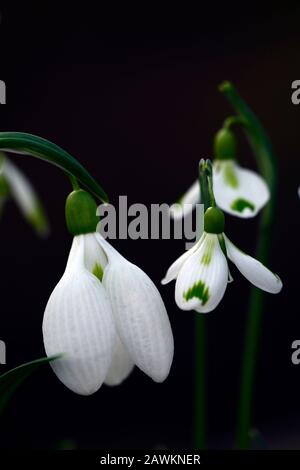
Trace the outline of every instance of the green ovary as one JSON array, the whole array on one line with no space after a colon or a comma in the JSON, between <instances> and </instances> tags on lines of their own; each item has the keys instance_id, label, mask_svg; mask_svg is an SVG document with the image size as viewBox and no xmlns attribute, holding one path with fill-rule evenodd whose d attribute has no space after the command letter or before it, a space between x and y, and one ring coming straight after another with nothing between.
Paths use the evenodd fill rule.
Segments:
<instances>
[{"instance_id":1,"label":"green ovary","mask_svg":"<svg viewBox=\"0 0 300 470\"><path fill-rule=\"evenodd\" d=\"M103 271L103 270L100 264L96 263L94 267L92 272L94 276L95 275L100 281L102 281L104 272Z\"/></svg>"},{"instance_id":2,"label":"green ovary","mask_svg":"<svg viewBox=\"0 0 300 470\"><path fill-rule=\"evenodd\" d=\"M231 209L238 212L242 213L245 209L250 209L253 213L255 209L255 205L249 201L246 200L241 198L237 198L239 199L234 200L231 205Z\"/></svg>"},{"instance_id":3,"label":"green ovary","mask_svg":"<svg viewBox=\"0 0 300 470\"><path fill-rule=\"evenodd\" d=\"M193 285L188 291L183 294L184 299L187 301L192 299L193 298L197 298L201 300L203 306L206 304L209 299L209 288L201 281L199 281Z\"/></svg>"}]
</instances>

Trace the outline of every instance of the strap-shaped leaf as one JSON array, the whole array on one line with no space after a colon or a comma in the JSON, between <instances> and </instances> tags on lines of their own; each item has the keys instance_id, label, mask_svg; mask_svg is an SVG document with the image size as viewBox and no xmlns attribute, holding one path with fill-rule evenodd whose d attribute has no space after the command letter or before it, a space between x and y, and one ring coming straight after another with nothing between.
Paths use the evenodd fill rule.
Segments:
<instances>
[{"instance_id":1,"label":"strap-shaped leaf","mask_svg":"<svg viewBox=\"0 0 300 470\"><path fill-rule=\"evenodd\" d=\"M83 186L104 202L108 202L108 197L104 190L83 166L73 157L67 152L55 144L41 137L25 133L17 132L0 132L0 150L10 152L34 156L57 166L80 181Z\"/></svg>"},{"instance_id":2,"label":"strap-shaped leaf","mask_svg":"<svg viewBox=\"0 0 300 470\"><path fill-rule=\"evenodd\" d=\"M12 369L0 376L0 415L2 414L8 402L15 391L22 382L27 378L37 369L43 364L48 363L54 360L59 358L61 356L53 356L51 357L46 357L35 360L21 365L13 369Z\"/></svg>"}]
</instances>

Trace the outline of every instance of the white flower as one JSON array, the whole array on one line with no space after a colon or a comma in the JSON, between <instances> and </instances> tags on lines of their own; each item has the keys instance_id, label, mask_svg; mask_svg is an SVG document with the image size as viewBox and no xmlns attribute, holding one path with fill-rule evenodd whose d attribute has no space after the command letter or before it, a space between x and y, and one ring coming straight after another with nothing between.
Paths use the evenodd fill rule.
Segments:
<instances>
[{"instance_id":1,"label":"white flower","mask_svg":"<svg viewBox=\"0 0 300 470\"><path fill-rule=\"evenodd\" d=\"M213 184L215 197L217 206L228 213L243 218L248 218L256 216L259 211L263 208L270 198L270 191L264 179L259 175L253 171L240 167L234 159L227 159L225 160L214 160L213 165ZM187 215L192 211L196 204L201 202L200 189L198 180L196 180L181 199L171 207L170 212L173 218L177 219Z\"/></svg>"},{"instance_id":2,"label":"white flower","mask_svg":"<svg viewBox=\"0 0 300 470\"><path fill-rule=\"evenodd\" d=\"M266 204L270 198L270 191L264 179L253 171L241 168L234 160L215 160L213 177L214 191L217 204L219 207L230 214L245 218L254 217Z\"/></svg>"},{"instance_id":3,"label":"white flower","mask_svg":"<svg viewBox=\"0 0 300 470\"><path fill-rule=\"evenodd\" d=\"M23 215L34 228L38 234L44 236L48 234L49 228L44 212L38 197L27 177L19 170L17 166L10 161L7 157L1 154L2 159L1 166L1 174L2 184L7 184L6 194L1 197L3 203L8 195L11 194L15 200Z\"/></svg>"},{"instance_id":4,"label":"white flower","mask_svg":"<svg viewBox=\"0 0 300 470\"><path fill-rule=\"evenodd\" d=\"M64 275L54 290L47 304L43 324L44 343L47 355L65 354L51 365L61 381L74 392L86 395L93 393L100 388L103 382L109 385L117 385L125 379L136 365L155 381L160 382L167 377L172 363L174 346L172 332L165 306L157 289L147 275L140 269L126 260L98 233L90 233L75 236Z\"/></svg>"},{"instance_id":5,"label":"white flower","mask_svg":"<svg viewBox=\"0 0 300 470\"><path fill-rule=\"evenodd\" d=\"M176 279L175 293L175 300L179 308L183 310L194 310L198 312L205 313L209 312L215 309L223 297L227 286L227 283L231 281L227 259L222 249L220 242L220 237L223 237L228 258L233 262L241 273L255 286L269 293L278 293L282 287L282 283L278 276L274 274L258 261L242 252L228 239L224 233L218 234L205 231L199 241L188 251L172 264L161 284L166 284L175 279Z\"/></svg>"}]
</instances>

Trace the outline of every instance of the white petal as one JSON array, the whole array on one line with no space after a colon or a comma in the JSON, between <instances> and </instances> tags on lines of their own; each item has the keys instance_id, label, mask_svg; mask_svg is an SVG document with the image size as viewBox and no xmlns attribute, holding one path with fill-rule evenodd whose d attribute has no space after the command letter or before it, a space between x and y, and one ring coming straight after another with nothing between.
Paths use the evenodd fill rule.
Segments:
<instances>
[{"instance_id":1,"label":"white petal","mask_svg":"<svg viewBox=\"0 0 300 470\"><path fill-rule=\"evenodd\" d=\"M191 248L182 255L171 265L166 274L165 278L162 279L161 284L165 285L172 281L176 279L181 268L187 259L197 250L204 239L205 238L205 234L203 234L198 242L195 243L192 248Z\"/></svg>"},{"instance_id":2,"label":"white petal","mask_svg":"<svg viewBox=\"0 0 300 470\"><path fill-rule=\"evenodd\" d=\"M10 190L20 209L24 216L34 227L39 234L44 235L48 234L49 228L41 204L37 195L30 182L24 174L9 160L6 157L3 164L3 169L2 174L9 184Z\"/></svg>"},{"instance_id":3,"label":"white petal","mask_svg":"<svg viewBox=\"0 0 300 470\"><path fill-rule=\"evenodd\" d=\"M130 374L134 368L134 364L129 355L127 351L120 340L118 334L116 337L116 342L114 350L113 357L109 370L105 379L105 384L111 386L116 386L121 384Z\"/></svg>"},{"instance_id":4,"label":"white petal","mask_svg":"<svg viewBox=\"0 0 300 470\"><path fill-rule=\"evenodd\" d=\"M175 219L180 219L186 216L191 213L196 204L200 202L200 191L199 182L197 179L193 184L187 191L180 199L177 203L173 204L170 208L170 215Z\"/></svg>"},{"instance_id":5,"label":"white petal","mask_svg":"<svg viewBox=\"0 0 300 470\"><path fill-rule=\"evenodd\" d=\"M84 235L76 237L72 247L73 253L71 254L72 262L50 296L45 312L43 323L43 332L45 349L48 356L59 354L65 354L62 358L50 364L60 380L69 388L78 394L87 395L91 394L100 388L105 379L111 363L115 341L115 328L110 303L104 288L99 280L84 268Z\"/></svg>"},{"instance_id":6,"label":"white petal","mask_svg":"<svg viewBox=\"0 0 300 470\"><path fill-rule=\"evenodd\" d=\"M233 215L243 218L247 218L254 217L260 211L270 198L270 191L264 179L256 173L250 170L242 168L233 160L227 160L223 161L215 160L214 165L213 181L214 187L214 192L217 204L221 209Z\"/></svg>"},{"instance_id":7,"label":"white petal","mask_svg":"<svg viewBox=\"0 0 300 470\"><path fill-rule=\"evenodd\" d=\"M279 277L273 273L268 269L260 262L254 258L246 254L241 251L224 235L225 242L226 246L227 254L230 260L235 264L238 269L252 284L261 289L267 292L277 294L282 288L282 283Z\"/></svg>"},{"instance_id":8,"label":"white petal","mask_svg":"<svg viewBox=\"0 0 300 470\"><path fill-rule=\"evenodd\" d=\"M189 257L180 270L176 283L175 290L175 299L178 307L184 310L196 310L197 312L206 313L214 310L221 300L225 292L228 280L228 266L226 258L220 246L217 235L213 234L205 234L205 238L198 249Z\"/></svg>"},{"instance_id":9,"label":"white petal","mask_svg":"<svg viewBox=\"0 0 300 470\"><path fill-rule=\"evenodd\" d=\"M97 233L99 242L107 255L109 262L104 272L103 283L108 293L110 298L119 336L135 364L156 382L161 382L167 377L172 363L174 348L172 331L165 307L159 292L151 280L142 270L125 259L105 240Z\"/></svg>"},{"instance_id":10,"label":"white petal","mask_svg":"<svg viewBox=\"0 0 300 470\"><path fill-rule=\"evenodd\" d=\"M80 270L84 269L84 239L80 236L74 236L73 239L66 266L65 271L65 273L69 272L73 273L76 269Z\"/></svg>"}]
</instances>

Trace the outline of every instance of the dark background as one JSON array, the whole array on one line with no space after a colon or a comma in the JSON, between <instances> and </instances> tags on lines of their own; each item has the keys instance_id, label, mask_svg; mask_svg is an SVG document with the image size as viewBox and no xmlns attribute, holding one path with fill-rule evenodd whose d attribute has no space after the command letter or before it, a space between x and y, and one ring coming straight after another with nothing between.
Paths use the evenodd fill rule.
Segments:
<instances>
[{"instance_id":1,"label":"dark background","mask_svg":"<svg viewBox=\"0 0 300 470\"><path fill-rule=\"evenodd\" d=\"M128 194L128 202L160 203L173 201L194 181L199 158L211 156L212 138L231 109L216 87L225 79L231 80L259 117L270 134L279 159L280 185L270 268L282 277L285 288L279 296L267 295L260 354L257 369L255 423L268 447L298 447L300 368L291 364L291 342L300 337L298 248L299 244L299 130L300 108L291 104L291 82L299 77L300 37L296 10L248 11L244 18L229 13L227 20L221 11L200 13L197 28L149 29L128 12L116 11L112 14L95 10L82 3L67 10L46 4L21 6L11 2L2 6L0 78L7 83L7 105L1 107L1 129L28 132L50 139L77 157L101 183L116 204L119 195ZM173 284L160 289L168 310L175 338L175 357L170 375L164 384L156 384L138 370L121 386L113 389L105 387L91 397L77 396L64 387L47 365L30 378L14 396L1 422L1 446L16 448L56 448L69 438L80 448L153 447L188 448L192 446L193 417L194 331L195 312L182 312L175 306ZM1 373L21 363L44 355L41 328L43 313L48 298L63 272L71 242L64 223L64 200L71 188L67 179L59 170L33 158L12 156L34 183L47 209L51 224L51 237L45 241L37 239L12 202L7 205L1 223L1 317L0 338L7 342L7 367L1 366ZM207 316L207 409L209 447L231 447L236 421L236 409L249 283L232 267L235 282L229 286L221 305ZM168 266L185 250L183 241L126 241L112 242L127 258L144 269L158 286ZM254 255L257 221L226 217L226 233L243 249ZM242 135L238 133L241 163L255 169L251 153Z\"/></svg>"}]
</instances>

